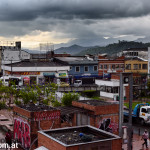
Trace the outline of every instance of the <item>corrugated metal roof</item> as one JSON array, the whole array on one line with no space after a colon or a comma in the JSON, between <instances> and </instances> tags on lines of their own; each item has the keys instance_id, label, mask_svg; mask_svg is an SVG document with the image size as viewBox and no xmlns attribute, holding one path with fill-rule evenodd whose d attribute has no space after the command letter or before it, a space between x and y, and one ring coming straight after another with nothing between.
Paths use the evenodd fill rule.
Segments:
<instances>
[{"instance_id":1,"label":"corrugated metal roof","mask_svg":"<svg viewBox=\"0 0 150 150\"><path fill-rule=\"evenodd\" d=\"M39 61L23 61L15 63L5 65L7 66L18 67L50 67L55 66L53 67L58 66L67 66L65 65L57 62L49 61L41 61L37 60Z\"/></svg>"}]
</instances>

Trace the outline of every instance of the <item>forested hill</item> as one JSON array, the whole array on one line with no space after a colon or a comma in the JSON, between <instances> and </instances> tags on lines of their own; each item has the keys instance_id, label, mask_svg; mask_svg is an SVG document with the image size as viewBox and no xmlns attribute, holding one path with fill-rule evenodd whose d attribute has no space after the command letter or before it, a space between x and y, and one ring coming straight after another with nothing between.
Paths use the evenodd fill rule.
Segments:
<instances>
[{"instance_id":1,"label":"forested hill","mask_svg":"<svg viewBox=\"0 0 150 150\"><path fill-rule=\"evenodd\" d=\"M84 50L77 54L75 55L79 55L81 56L87 54L97 54L108 53L106 54L111 55L122 51L123 50L130 48L143 48L150 47L150 43L135 42L133 41L120 41L117 43L110 44L104 47L99 47L99 46L87 49L88 50Z\"/></svg>"}]
</instances>

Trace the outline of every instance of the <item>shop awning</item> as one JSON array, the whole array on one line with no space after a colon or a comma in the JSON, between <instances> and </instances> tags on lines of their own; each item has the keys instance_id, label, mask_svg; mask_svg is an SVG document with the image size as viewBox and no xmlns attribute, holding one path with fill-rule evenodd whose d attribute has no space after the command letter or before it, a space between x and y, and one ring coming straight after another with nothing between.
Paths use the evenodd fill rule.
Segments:
<instances>
[{"instance_id":1,"label":"shop awning","mask_svg":"<svg viewBox=\"0 0 150 150\"><path fill-rule=\"evenodd\" d=\"M44 71L43 76L51 77L55 77L55 72L45 72Z\"/></svg>"}]
</instances>

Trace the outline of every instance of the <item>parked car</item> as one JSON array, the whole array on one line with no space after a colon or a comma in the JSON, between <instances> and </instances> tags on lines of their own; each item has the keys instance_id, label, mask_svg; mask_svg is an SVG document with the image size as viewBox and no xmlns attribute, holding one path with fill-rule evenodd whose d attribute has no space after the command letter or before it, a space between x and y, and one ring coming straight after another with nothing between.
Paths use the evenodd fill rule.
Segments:
<instances>
[{"instance_id":1,"label":"parked car","mask_svg":"<svg viewBox=\"0 0 150 150\"><path fill-rule=\"evenodd\" d=\"M64 82L60 82L60 85L58 86L63 87L68 87L69 85L69 83Z\"/></svg>"},{"instance_id":2,"label":"parked car","mask_svg":"<svg viewBox=\"0 0 150 150\"><path fill-rule=\"evenodd\" d=\"M75 80L74 82L74 86L77 87L81 86L82 84L82 80Z\"/></svg>"}]
</instances>

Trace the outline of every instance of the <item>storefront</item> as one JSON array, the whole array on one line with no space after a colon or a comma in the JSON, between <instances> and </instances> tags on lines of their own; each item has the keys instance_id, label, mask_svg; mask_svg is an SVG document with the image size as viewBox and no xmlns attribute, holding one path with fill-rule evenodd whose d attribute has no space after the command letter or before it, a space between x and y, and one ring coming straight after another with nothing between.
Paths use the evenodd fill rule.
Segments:
<instances>
[{"instance_id":1,"label":"storefront","mask_svg":"<svg viewBox=\"0 0 150 150\"><path fill-rule=\"evenodd\" d=\"M67 82L68 80L68 73L67 73L70 68L69 66L65 66L60 63L56 62L44 61L43 62L37 61L36 62L30 61L26 61L28 62L23 62L13 63L12 65L8 64L4 66L2 66L2 70L3 68L6 76L7 75L19 76L23 78L25 78L26 77L30 79L28 80L29 84L40 84L42 85L46 83L50 83L52 82L56 83L56 79L58 78L63 82Z\"/></svg>"},{"instance_id":2,"label":"storefront","mask_svg":"<svg viewBox=\"0 0 150 150\"><path fill-rule=\"evenodd\" d=\"M44 72L43 74L45 84L46 83L50 83L55 82L55 72Z\"/></svg>"}]
</instances>

